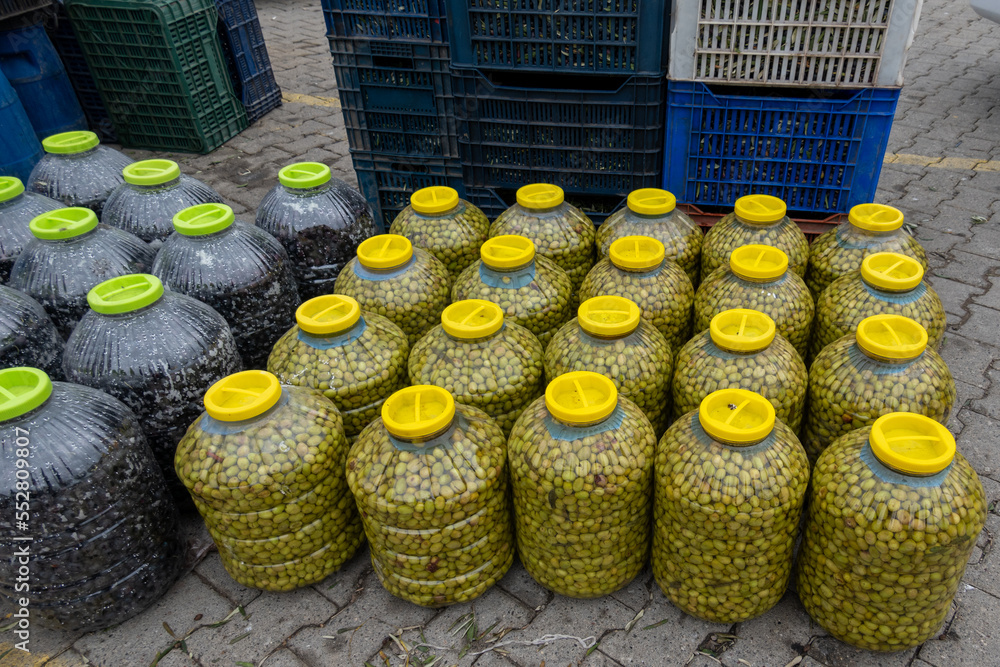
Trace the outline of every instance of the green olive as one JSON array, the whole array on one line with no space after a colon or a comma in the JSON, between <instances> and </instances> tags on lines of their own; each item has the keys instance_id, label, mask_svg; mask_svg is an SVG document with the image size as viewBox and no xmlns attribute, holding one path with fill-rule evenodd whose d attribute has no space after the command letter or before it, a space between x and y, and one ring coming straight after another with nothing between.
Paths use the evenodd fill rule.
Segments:
<instances>
[{"instance_id":1,"label":"green olive","mask_svg":"<svg viewBox=\"0 0 1000 667\"><path fill-rule=\"evenodd\" d=\"M666 257L677 263L688 276L693 286L697 286L700 281L701 252L704 235L701 229L686 213L676 208L663 215L640 215L625 207L609 216L597 229L596 242L599 260L607 258L611 243L620 238L631 236L642 236L655 238L664 244Z\"/></svg>"},{"instance_id":2,"label":"green olive","mask_svg":"<svg viewBox=\"0 0 1000 667\"><path fill-rule=\"evenodd\" d=\"M891 252L903 254L917 259L925 270L929 269L925 251L919 242L901 228L892 232L880 233L866 231L846 222L824 233L815 239L810 247L809 264L805 280L814 298L818 298L828 286L838 278L861 268L862 261L867 255L882 252Z\"/></svg>"},{"instance_id":3,"label":"green olive","mask_svg":"<svg viewBox=\"0 0 1000 667\"><path fill-rule=\"evenodd\" d=\"M445 265L453 281L465 268L479 260L481 244L489 237L490 220L478 207L460 199L455 208L439 214L423 214L416 212L411 204L397 215L390 228L390 233L406 236L414 245L431 253Z\"/></svg>"},{"instance_id":4,"label":"green olive","mask_svg":"<svg viewBox=\"0 0 1000 667\"><path fill-rule=\"evenodd\" d=\"M703 282L717 268L728 264L730 252L741 246L755 244L771 246L782 250L788 257L788 269L801 277L805 275L809 257L809 244L804 234L795 222L786 216L774 223L753 223L740 220L735 213L730 213L714 225L706 234L702 248L701 263L701 278Z\"/></svg>"}]
</instances>

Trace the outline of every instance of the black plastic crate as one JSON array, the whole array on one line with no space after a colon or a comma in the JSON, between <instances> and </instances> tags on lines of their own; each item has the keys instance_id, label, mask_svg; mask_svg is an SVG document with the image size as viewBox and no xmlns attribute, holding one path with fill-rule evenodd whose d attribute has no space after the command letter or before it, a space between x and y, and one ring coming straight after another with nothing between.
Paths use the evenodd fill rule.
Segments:
<instances>
[{"instance_id":1,"label":"black plastic crate","mask_svg":"<svg viewBox=\"0 0 1000 667\"><path fill-rule=\"evenodd\" d=\"M445 0L321 0L329 37L379 39L384 40L447 43L448 35Z\"/></svg>"},{"instance_id":2,"label":"black plastic crate","mask_svg":"<svg viewBox=\"0 0 1000 667\"><path fill-rule=\"evenodd\" d=\"M281 92L275 80L256 10L252 0L216 0L219 16L219 28L220 38L235 92L240 98L247 112L248 122L252 123L273 109L281 105Z\"/></svg>"},{"instance_id":3,"label":"black plastic crate","mask_svg":"<svg viewBox=\"0 0 1000 667\"><path fill-rule=\"evenodd\" d=\"M595 224L600 225L612 213L625 205L626 197L615 195L595 195L584 192L564 191L566 201L584 211ZM491 220L495 220L500 214L516 202L516 188L504 189L465 187L465 199L480 208Z\"/></svg>"},{"instance_id":4,"label":"black plastic crate","mask_svg":"<svg viewBox=\"0 0 1000 667\"><path fill-rule=\"evenodd\" d=\"M409 204L410 196L417 190L432 186L449 186L458 191L460 198L465 196L461 166L454 160L397 157L363 152L351 152L360 190L372 207L375 222L383 232L388 230L395 217Z\"/></svg>"},{"instance_id":5,"label":"black plastic crate","mask_svg":"<svg viewBox=\"0 0 1000 667\"><path fill-rule=\"evenodd\" d=\"M23 25L31 25L42 19L47 19L52 15L54 0L0 0L0 21L3 29L9 29Z\"/></svg>"}]
</instances>

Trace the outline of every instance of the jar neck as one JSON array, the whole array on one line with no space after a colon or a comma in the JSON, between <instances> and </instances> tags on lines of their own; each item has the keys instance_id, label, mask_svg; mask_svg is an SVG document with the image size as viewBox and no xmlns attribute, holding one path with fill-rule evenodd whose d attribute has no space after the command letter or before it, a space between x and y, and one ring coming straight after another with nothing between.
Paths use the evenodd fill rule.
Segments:
<instances>
[{"instance_id":1,"label":"jar neck","mask_svg":"<svg viewBox=\"0 0 1000 667\"><path fill-rule=\"evenodd\" d=\"M871 230L860 227L853 224L849 223L849 228L852 232L863 236L874 237L888 237L900 231L900 228L889 230Z\"/></svg>"},{"instance_id":2,"label":"jar neck","mask_svg":"<svg viewBox=\"0 0 1000 667\"><path fill-rule=\"evenodd\" d=\"M153 185L147 185L129 184L132 188L139 192L152 192L172 188L178 186L180 183L180 177Z\"/></svg>"},{"instance_id":3,"label":"jar neck","mask_svg":"<svg viewBox=\"0 0 1000 667\"><path fill-rule=\"evenodd\" d=\"M771 227L776 226L782 222L783 218L779 218L778 220L765 222L755 221L751 221L734 214L737 220L742 223L750 226L757 227Z\"/></svg>"},{"instance_id":4,"label":"jar neck","mask_svg":"<svg viewBox=\"0 0 1000 667\"><path fill-rule=\"evenodd\" d=\"M315 195L324 192L330 188L332 181L329 181L321 185L310 188L296 188L282 185L286 192L293 195L306 197Z\"/></svg>"},{"instance_id":5,"label":"jar neck","mask_svg":"<svg viewBox=\"0 0 1000 667\"><path fill-rule=\"evenodd\" d=\"M447 434L457 423L457 413L447 425L432 433L418 438L403 437L399 436L386 429L393 441L397 449L402 449L408 451L418 451L431 449L439 444L436 440Z\"/></svg>"},{"instance_id":6,"label":"jar neck","mask_svg":"<svg viewBox=\"0 0 1000 667\"><path fill-rule=\"evenodd\" d=\"M0 203L0 210L1 210L9 206L11 206L24 200L27 191L24 191L15 196L8 199Z\"/></svg>"},{"instance_id":7,"label":"jar neck","mask_svg":"<svg viewBox=\"0 0 1000 667\"><path fill-rule=\"evenodd\" d=\"M656 273L662 269L664 262L652 267L646 268L634 268L621 266L612 262L613 265L620 271L639 277Z\"/></svg>"},{"instance_id":8,"label":"jar neck","mask_svg":"<svg viewBox=\"0 0 1000 667\"><path fill-rule=\"evenodd\" d=\"M535 263L535 259L533 258L526 263L515 267L496 267L489 264L484 261L483 264L488 270L498 273L514 273L534 268Z\"/></svg>"},{"instance_id":9,"label":"jar neck","mask_svg":"<svg viewBox=\"0 0 1000 667\"><path fill-rule=\"evenodd\" d=\"M877 292L888 294L897 295L907 294L917 288L895 290L877 286L872 284L862 276L862 282L869 288Z\"/></svg>"},{"instance_id":10,"label":"jar neck","mask_svg":"<svg viewBox=\"0 0 1000 667\"><path fill-rule=\"evenodd\" d=\"M923 351L919 354L913 357L903 359L883 357L865 349L855 341L855 346L862 355L866 358L881 364L897 366L904 366L909 364L918 359L923 355Z\"/></svg>"},{"instance_id":11,"label":"jar neck","mask_svg":"<svg viewBox=\"0 0 1000 667\"><path fill-rule=\"evenodd\" d=\"M784 279L786 274L783 274L776 278L758 278L746 276L732 271L732 275L740 280L758 285L776 284L780 282Z\"/></svg>"},{"instance_id":12,"label":"jar neck","mask_svg":"<svg viewBox=\"0 0 1000 667\"><path fill-rule=\"evenodd\" d=\"M349 328L334 334L317 334L308 332L300 327L298 338L307 345L315 349L328 349L343 346L357 339L367 329L367 324L363 316Z\"/></svg>"}]
</instances>

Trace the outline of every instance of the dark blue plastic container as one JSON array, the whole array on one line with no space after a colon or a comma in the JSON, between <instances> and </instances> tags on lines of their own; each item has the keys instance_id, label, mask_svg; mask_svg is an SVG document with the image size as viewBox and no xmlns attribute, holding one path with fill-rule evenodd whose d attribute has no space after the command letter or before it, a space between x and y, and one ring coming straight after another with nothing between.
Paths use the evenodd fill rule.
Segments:
<instances>
[{"instance_id":1,"label":"dark blue plastic container","mask_svg":"<svg viewBox=\"0 0 1000 667\"><path fill-rule=\"evenodd\" d=\"M0 74L0 128L4 128L0 135L0 175L17 177L23 182L27 181L33 167L42 157L42 147L36 136L26 113L16 93L1 71Z\"/></svg>"}]
</instances>

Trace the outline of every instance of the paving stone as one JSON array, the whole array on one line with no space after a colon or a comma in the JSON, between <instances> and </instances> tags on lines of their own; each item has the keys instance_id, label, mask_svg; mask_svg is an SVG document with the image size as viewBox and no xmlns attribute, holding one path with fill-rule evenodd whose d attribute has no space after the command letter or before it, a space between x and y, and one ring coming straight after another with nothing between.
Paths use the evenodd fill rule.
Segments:
<instances>
[{"instance_id":1,"label":"paving stone","mask_svg":"<svg viewBox=\"0 0 1000 667\"><path fill-rule=\"evenodd\" d=\"M984 288L973 286L958 282L936 275L927 275L927 281L939 295L945 310L948 314L956 317L960 320L967 315L965 305L967 301L973 297L984 293Z\"/></svg>"},{"instance_id":2,"label":"paving stone","mask_svg":"<svg viewBox=\"0 0 1000 667\"><path fill-rule=\"evenodd\" d=\"M195 569L198 575L217 592L222 595L234 605L246 606L262 594L262 590L245 587L236 582L225 570L217 551L213 551L202 560Z\"/></svg>"},{"instance_id":3,"label":"paving stone","mask_svg":"<svg viewBox=\"0 0 1000 667\"><path fill-rule=\"evenodd\" d=\"M951 422L960 421L963 427L957 438L958 449L969 461L980 476L984 475L996 479L1000 479L1000 448L996 447L997 435L1000 431L1000 421L994 420L964 407Z\"/></svg>"},{"instance_id":4,"label":"paving stone","mask_svg":"<svg viewBox=\"0 0 1000 667\"><path fill-rule=\"evenodd\" d=\"M827 635L814 638L809 647L808 655L825 666L832 667L856 667L861 664L867 667L908 667L919 647L915 647L904 651L892 653L877 653L856 648Z\"/></svg>"},{"instance_id":5,"label":"paving stone","mask_svg":"<svg viewBox=\"0 0 1000 667\"><path fill-rule=\"evenodd\" d=\"M768 667L775 664L783 666L802 654L811 637L823 633L822 629L811 621L795 594L789 590L775 607L760 617L741 623L736 633L739 638L722 656L722 663L728 667Z\"/></svg>"},{"instance_id":6,"label":"paving stone","mask_svg":"<svg viewBox=\"0 0 1000 667\"><path fill-rule=\"evenodd\" d=\"M978 540L976 553L967 566L963 582L971 585L995 597L1000 596L1000 516L992 512L988 515L985 527ZM995 502L999 497L987 494L988 502Z\"/></svg>"},{"instance_id":7,"label":"paving stone","mask_svg":"<svg viewBox=\"0 0 1000 667\"><path fill-rule=\"evenodd\" d=\"M962 335L988 345L994 345L998 340L997 336L1000 331L1000 311L979 306L971 303L968 307L969 316L960 326L950 325L947 335L955 328Z\"/></svg>"},{"instance_id":8,"label":"paving stone","mask_svg":"<svg viewBox=\"0 0 1000 667\"><path fill-rule=\"evenodd\" d=\"M955 379L985 389L991 386L986 373L996 356L1000 354L1000 350L989 345L985 345L958 333L947 332L940 348L939 352L948 365Z\"/></svg>"},{"instance_id":9,"label":"paving stone","mask_svg":"<svg viewBox=\"0 0 1000 667\"><path fill-rule=\"evenodd\" d=\"M336 572L332 574L323 581L311 586L315 591L336 605L340 609L349 604L360 586L362 591L368 576L372 571L370 551L366 541L355 555Z\"/></svg>"},{"instance_id":10,"label":"paving stone","mask_svg":"<svg viewBox=\"0 0 1000 667\"><path fill-rule=\"evenodd\" d=\"M519 560L515 558L513 565L498 585L531 609L535 609L547 603L553 594L537 583L525 570Z\"/></svg>"},{"instance_id":11,"label":"paving stone","mask_svg":"<svg viewBox=\"0 0 1000 667\"><path fill-rule=\"evenodd\" d=\"M651 568L647 566L642 572L631 581L628 585L612 594L614 598L634 611L638 611L648 604L652 591L656 584L653 578Z\"/></svg>"},{"instance_id":12,"label":"paving stone","mask_svg":"<svg viewBox=\"0 0 1000 667\"><path fill-rule=\"evenodd\" d=\"M946 634L940 639L927 641L920 650L921 659L936 667L980 667L997 664L997 657L1000 653L1000 635L996 631L996 623L998 599L973 586L960 586L955 602L958 610Z\"/></svg>"},{"instance_id":13,"label":"paving stone","mask_svg":"<svg viewBox=\"0 0 1000 667\"><path fill-rule=\"evenodd\" d=\"M309 665L301 660L289 649L283 648L269 655L266 660L266 667L309 667Z\"/></svg>"},{"instance_id":14,"label":"paving stone","mask_svg":"<svg viewBox=\"0 0 1000 667\"><path fill-rule=\"evenodd\" d=\"M987 290L973 296L972 301L977 304L998 310L1000 310L1000 276L990 276L988 279L990 286Z\"/></svg>"},{"instance_id":15,"label":"paving stone","mask_svg":"<svg viewBox=\"0 0 1000 667\"><path fill-rule=\"evenodd\" d=\"M40 627L35 622L29 626L29 635L27 647L29 652L22 651L15 646L23 641L10 630L0 633L0 664L4 667L31 667L42 664L54 656L62 655L69 650L75 641L81 637L81 633L66 633L47 629ZM0 625L6 626L14 620L5 614L0 621Z\"/></svg>"}]
</instances>

